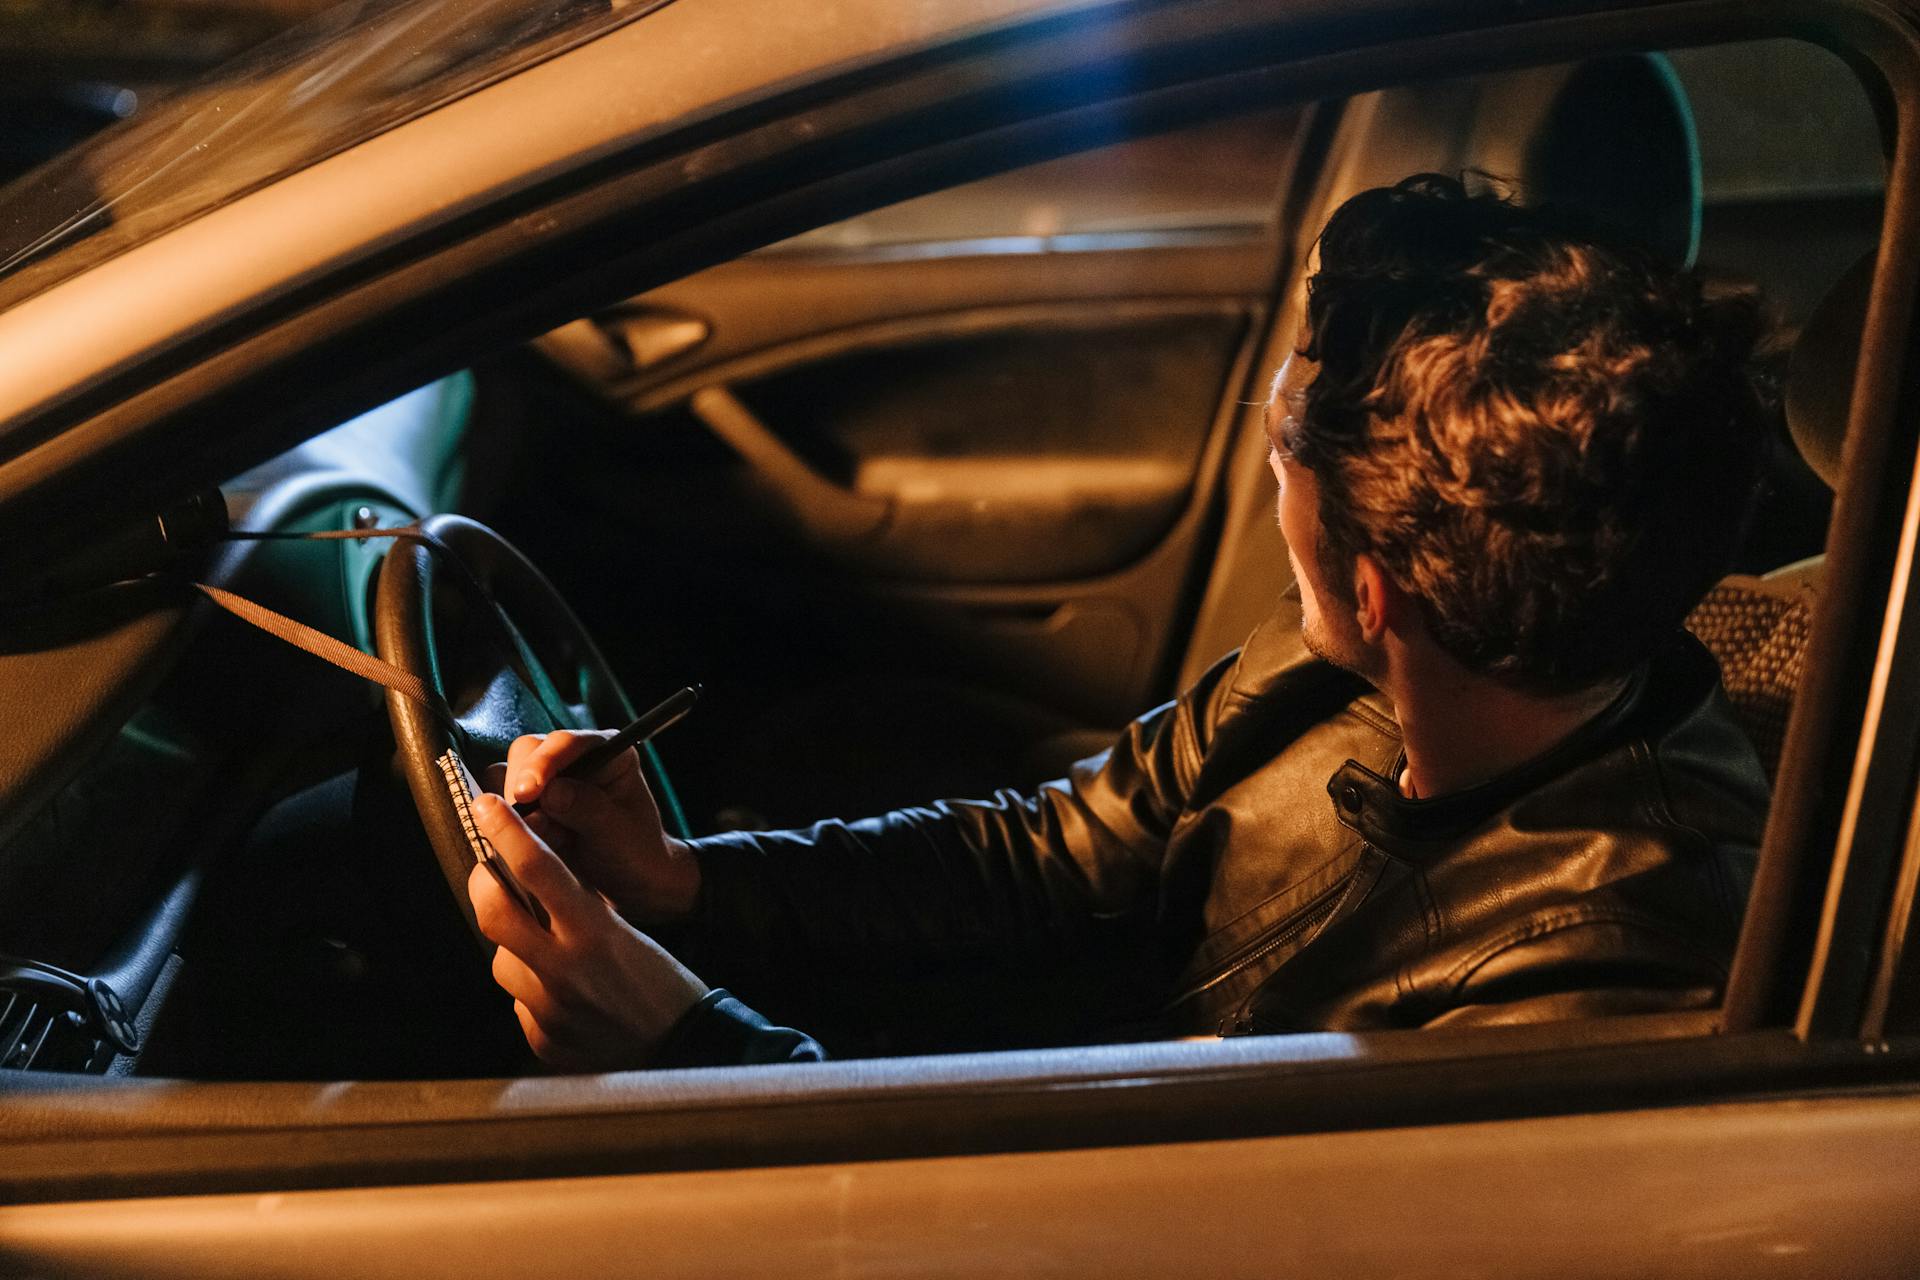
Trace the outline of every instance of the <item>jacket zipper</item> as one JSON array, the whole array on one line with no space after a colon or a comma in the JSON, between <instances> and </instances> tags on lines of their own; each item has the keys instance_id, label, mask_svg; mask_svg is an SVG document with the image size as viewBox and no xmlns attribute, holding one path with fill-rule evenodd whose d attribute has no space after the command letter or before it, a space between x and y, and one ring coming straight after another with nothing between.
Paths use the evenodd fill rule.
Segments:
<instances>
[{"instance_id":1,"label":"jacket zipper","mask_svg":"<svg viewBox=\"0 0 1920 1280\"><path fill-rule=\"evenodd\" d=\"M1290 943L1322 923L1333 914L1360 869L1360 862L1352 866L1276 932L1259 941L1248 950L1222 963L1214 972L1169 1003L1168 1008L1174 1008L1250 966L1265 956Z\"/></svg>"}]
</instances>

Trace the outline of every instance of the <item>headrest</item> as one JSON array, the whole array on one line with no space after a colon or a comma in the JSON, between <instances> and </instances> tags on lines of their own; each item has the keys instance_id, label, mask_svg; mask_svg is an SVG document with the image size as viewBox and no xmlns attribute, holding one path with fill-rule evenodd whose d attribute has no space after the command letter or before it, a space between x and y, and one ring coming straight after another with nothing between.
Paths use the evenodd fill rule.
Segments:
<instances>
[{"instance_id":1,"label":"headrest","mask_svg":"<svg viewBox=\"0 0 1920 1280\"><path fill-rule=\"evenodd\" d=\"M1838 488L1841 458L1876 257L1870 252L1843 274L1812 313L1795 341L1788 367L1785 407L1789 433L1806 463L1831 488Z\"/></svg>"},{"instance_id":2,"label":"headrest","mask_svg":"<svg viewBox=\"0 0 1920 1280\"><path fill-rule=\"evenodd\" d=\"M1552 94L1524 158L1523 184L1529 203L1552 204L1579 217L1597 238L1641 246L1678 265L1691 266L1698 248L1703 204L1703 183L1699 143L1686 93L1666 58L1650 53L1598 57L1571 66Z\"/></svg>"}]
</instances>

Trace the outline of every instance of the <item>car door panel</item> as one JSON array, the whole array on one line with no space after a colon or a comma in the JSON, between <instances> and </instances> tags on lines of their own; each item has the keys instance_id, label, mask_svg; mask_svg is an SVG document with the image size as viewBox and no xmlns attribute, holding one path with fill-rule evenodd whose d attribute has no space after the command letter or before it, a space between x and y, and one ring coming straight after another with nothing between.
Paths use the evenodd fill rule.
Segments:
<instances>
[{"instance_id":1,"label":"car door panel","mask_svg":"<svg viewBox=\"0 0 1920 1280\"><path fill-rule=\"evenodd\" d=\"M810 548L863 575L894 582L1069 582L1108 572L1139 557L1164 535L1183 504L1218 400L1255 308L1243 300L1199 298L999 307L849 334L840 352L696 392L689 403L697 417L747 460L766 499L787 516ZM761 453L739 419L749 418L768 448ZM1097 433L1079 419L1098 417Z\"/></svg>"}]
</instances>

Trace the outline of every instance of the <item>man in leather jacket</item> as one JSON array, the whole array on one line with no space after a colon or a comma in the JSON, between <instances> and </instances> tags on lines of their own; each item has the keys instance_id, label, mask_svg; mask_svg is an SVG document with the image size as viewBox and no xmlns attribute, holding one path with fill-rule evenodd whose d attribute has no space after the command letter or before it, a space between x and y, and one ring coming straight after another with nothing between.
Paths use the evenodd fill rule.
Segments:
<instances>
[{"instance_id":1,"label":"man in leather jacket","mask_svg":"<svg viewBox=\"0 0 1920 1280\"><path fill-rule=\"evenodd\" d=\"M705 983L661 945L832 1024L858 995L870 1020L938 1029L889 1047L1529 1021L1711 1006L1725 980L1769 797L1762 769L1720 692L1716 664L1680 624L1729 561L1754 489L1760 414L1747 366L1761 324L1753 297L1710 294L1691 276L1445 178L1423 176L1349 200L1322 232L1303 345L1278 374L1266 417L1280 522L1298 585L1241 649L1058 783L792 832L669 839L631 755L587 782L555 778L595 737L561 733L515 743L504 786L543 805L530 826L492 797L475 807L481 827L553 918L543 930L476 870L469 891L531 1045L548 1062L583 1069L807 1059L822 1049Z\"/></svg>"}]
</instances>

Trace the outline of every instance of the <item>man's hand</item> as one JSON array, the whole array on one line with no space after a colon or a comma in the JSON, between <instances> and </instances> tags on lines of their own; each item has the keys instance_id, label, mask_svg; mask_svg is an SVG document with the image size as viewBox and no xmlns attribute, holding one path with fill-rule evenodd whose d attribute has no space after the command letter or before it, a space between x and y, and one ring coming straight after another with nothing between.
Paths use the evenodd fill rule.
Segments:
<instances>
[{"instance_id":1,"label":"man's hand","mask_svg":"<svg viewBox=\"0 0 1920 1280\"><path fill-rule=\"evenodd\" d=\"M473 804L474 819L522 886L545 906L552 927L543 929L508 897L485 866L475 865L469 876L469 893L482 934L499 945L491 968L496 982L514 997L516 1013L531 1048L542 1061L564 1070L595 1071L644 1067L669 1031L710 989L655 942L624 921L600 895L586 887L510 807L493 795L482 795Z\"/></svg>"},{"instance_id":2,"label":"man's hand","mask_svg":"<svg viewBox=\"0 0 1920 1280\"><path fill-rule=\"evenodd\" d=\"M646 926L671 922L689 915L699 892L699 865L680 842L666 835L656 804L642 777L637 752L629 749L588 779L559 778L565 766L613 734L562 731L549 734L521 736L511 745L503 779L499 781L502 794L511 801L539 800L540 808L531 825L534 831L562 854L580 879L605 896L623 915Z\"/></svg>"}]
</instances>

